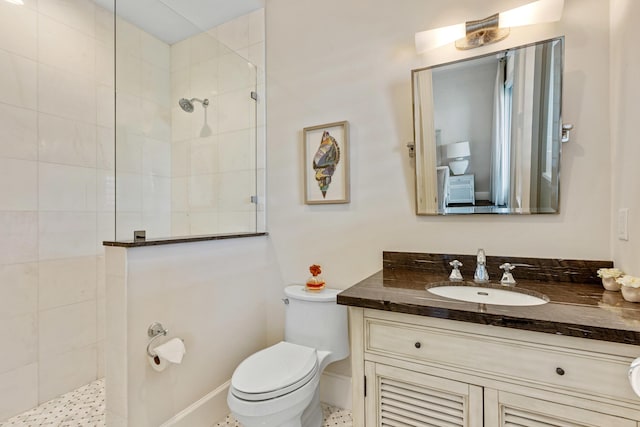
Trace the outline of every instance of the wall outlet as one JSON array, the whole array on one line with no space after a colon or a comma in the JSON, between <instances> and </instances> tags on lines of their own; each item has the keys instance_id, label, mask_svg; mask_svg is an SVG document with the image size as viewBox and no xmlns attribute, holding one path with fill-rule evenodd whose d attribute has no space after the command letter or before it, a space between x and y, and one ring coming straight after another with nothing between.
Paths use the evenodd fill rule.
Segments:
<instances>
[{"instance_id":1,"label":"wall outlet","mask_svg":"<svg viewBox=\"0 0 640 427\"><path fill-rule=\"evenodd\" d=\"M629 241L628 228L628 220L629 208L620 208L618 212L618 239L620 240Z\"/></svg>"}]
</instances>

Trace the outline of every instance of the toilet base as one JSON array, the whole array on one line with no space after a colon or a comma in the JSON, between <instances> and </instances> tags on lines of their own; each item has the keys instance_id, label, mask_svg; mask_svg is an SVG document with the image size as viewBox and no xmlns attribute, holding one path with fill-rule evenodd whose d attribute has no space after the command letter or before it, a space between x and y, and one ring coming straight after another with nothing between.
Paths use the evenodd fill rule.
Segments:
<instances>
[{"instance_id":1,"label":"toilet base","mask_svg":"<svg viewBox=\"0 0 640 427\"><path fill-rule=\"evenodd\" d=\"M315 391L312 400L302 414L299 426L304 427L321 427L323 422L323 415L319 397L319 386Z\"/></svg>"}]
</instances>

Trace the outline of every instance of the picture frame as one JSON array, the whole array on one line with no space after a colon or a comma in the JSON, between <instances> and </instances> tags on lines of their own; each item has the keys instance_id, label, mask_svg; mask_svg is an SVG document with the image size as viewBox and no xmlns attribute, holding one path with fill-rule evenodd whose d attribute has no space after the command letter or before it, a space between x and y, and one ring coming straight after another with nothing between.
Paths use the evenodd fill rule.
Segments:
<instances>
[{"instance_id":1,"label":"picture frame","mask_svg":"<svg viewBox=\"0 0 640 427\"><path fill-rule=\"evenodd\" d=\"M304 182L304 203L309 205L320 204L344 204L350 202L349 158L349 126L348 121L342 121L303 128L303 142L304 152L303 156Z\"/></svg>"}]
</instances>

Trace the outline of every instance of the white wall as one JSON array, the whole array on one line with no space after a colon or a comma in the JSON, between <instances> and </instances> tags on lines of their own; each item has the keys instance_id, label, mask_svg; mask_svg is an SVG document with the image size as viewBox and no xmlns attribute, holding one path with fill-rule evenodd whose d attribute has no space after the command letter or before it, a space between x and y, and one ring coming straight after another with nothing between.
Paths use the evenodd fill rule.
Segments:
<instances>
[{"instance_id":1,"label":"white wall","mask_svg":"<svg viewBox=\"0 0 640 427\"><path fill-rule=\"evenodd\" d=\"M638 144L638 128L637 119L640 112L640 83L637 77L640 72L640 58L636 53L640 31L636 25L640 17L640 3L632 0L611 0L611 48L610 52L611 68L611 116L612 167L613 177L611 192L612 222L611 233L613 252L613 258L618 266L631 275L640 276L640 236L640 194L637 189L640 178L640 168L637 163L640 158L640 144ZM617 212L619 208L629 208L629 241L617 240ZM607 199L603 198L601 202L606 203Z\"/></svg>"},{"instance_id":2,"label":"white wall","mask_svg":"<svg viewBox=\"0 0 640 427\"><path fill-rule=\"evenodd\" d=\"M113 237L113 15L87 0L64 2L49 0L26 0L22 6L0 1L0 318L2 325L0 332L0 421L103 376L102 351L104 320L103 239Z\"/></svg>"},{"instance_id":3,"label":"white wall","mask_svg":"<svg viewBox=\"0 0 640 427\"><path fill-rule=\"evenodd\" d=\"M267 341L265 296L268 288L282 281L270 239L266 237L237 239L190 243L130 249L108 248L107 282L109 303L107 313L107 415L109 426L128 420L129 426L158 426L229 380L238 363L249 355L266 346ZM169 330L168 338L179 337L184 340L187 351L182 364L169 366L164 372L155 372L146 361L147 327L156 320ZM192 425L210 425L226 415L226 390L216 398L223 403L221 411L207 414L209 423Z\"/></svg>"},{"instance_id":4,"label":"white wall","mask_svg":"<svg viewBox=\"0 0 640 427\"><path fill-rule=\"evenodd\" d=\"M463 53L448 45L419 58L415 53L413 43L414 32L477 18L512 7L514 2L494 0L485 3L468 0L452 3L433 0L367 1L269 0L266 11L268 100L268 193L269 229L286 283L305 281L309 264L320 263L329 286L345 288L380 269L382 250L469 253L483 247L489 255L504 255L594 259L611 259L609 232L611 177L609 135L608 3L598 0L567 0L562 22L512 30L511 36L501 43ZM413 169L404 144L412 139L410 70L562 34L566 35L566 53L563 110L563 119L576 126L571 142L563 147L560 214L547 216L486 216L418 217L414 214ZM348 205L304 206L301 131L303 127L347 119L351 125L351 174L352 202ZM275 303L271 311L271 339L277 339L283 321Z\"/></svg>"}]
</instances>

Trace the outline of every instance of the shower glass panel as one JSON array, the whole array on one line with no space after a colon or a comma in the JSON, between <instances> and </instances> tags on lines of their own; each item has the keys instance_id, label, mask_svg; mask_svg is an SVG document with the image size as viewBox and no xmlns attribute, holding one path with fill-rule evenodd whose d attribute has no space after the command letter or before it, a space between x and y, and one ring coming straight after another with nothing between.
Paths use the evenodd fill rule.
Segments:
<instances>
[{"instance_id":1,"label":"shower glass panel","mask_svg":"<svg viewBox=\"0 0 640 427\"><path fill-rule=\"evenodd\" d=\"M264 68L248 61L249 37L243 42L249 20L246 15L203 29L202 20L189 16L188 0L180 2L154 2L155 11L137 11L124 1L118 2L116 25L116 197L116 240L132 240L134 230L146 230L146 238L157 238L264 231L263 191L257 184L263 182L264 164L257 166L263 148L256 141L264 141L264 127L260 125L265 109L259 93L258 81L263 80ZM221 41L217 34L235 34L232 47Z\"/></svg>"}]
</instances>

